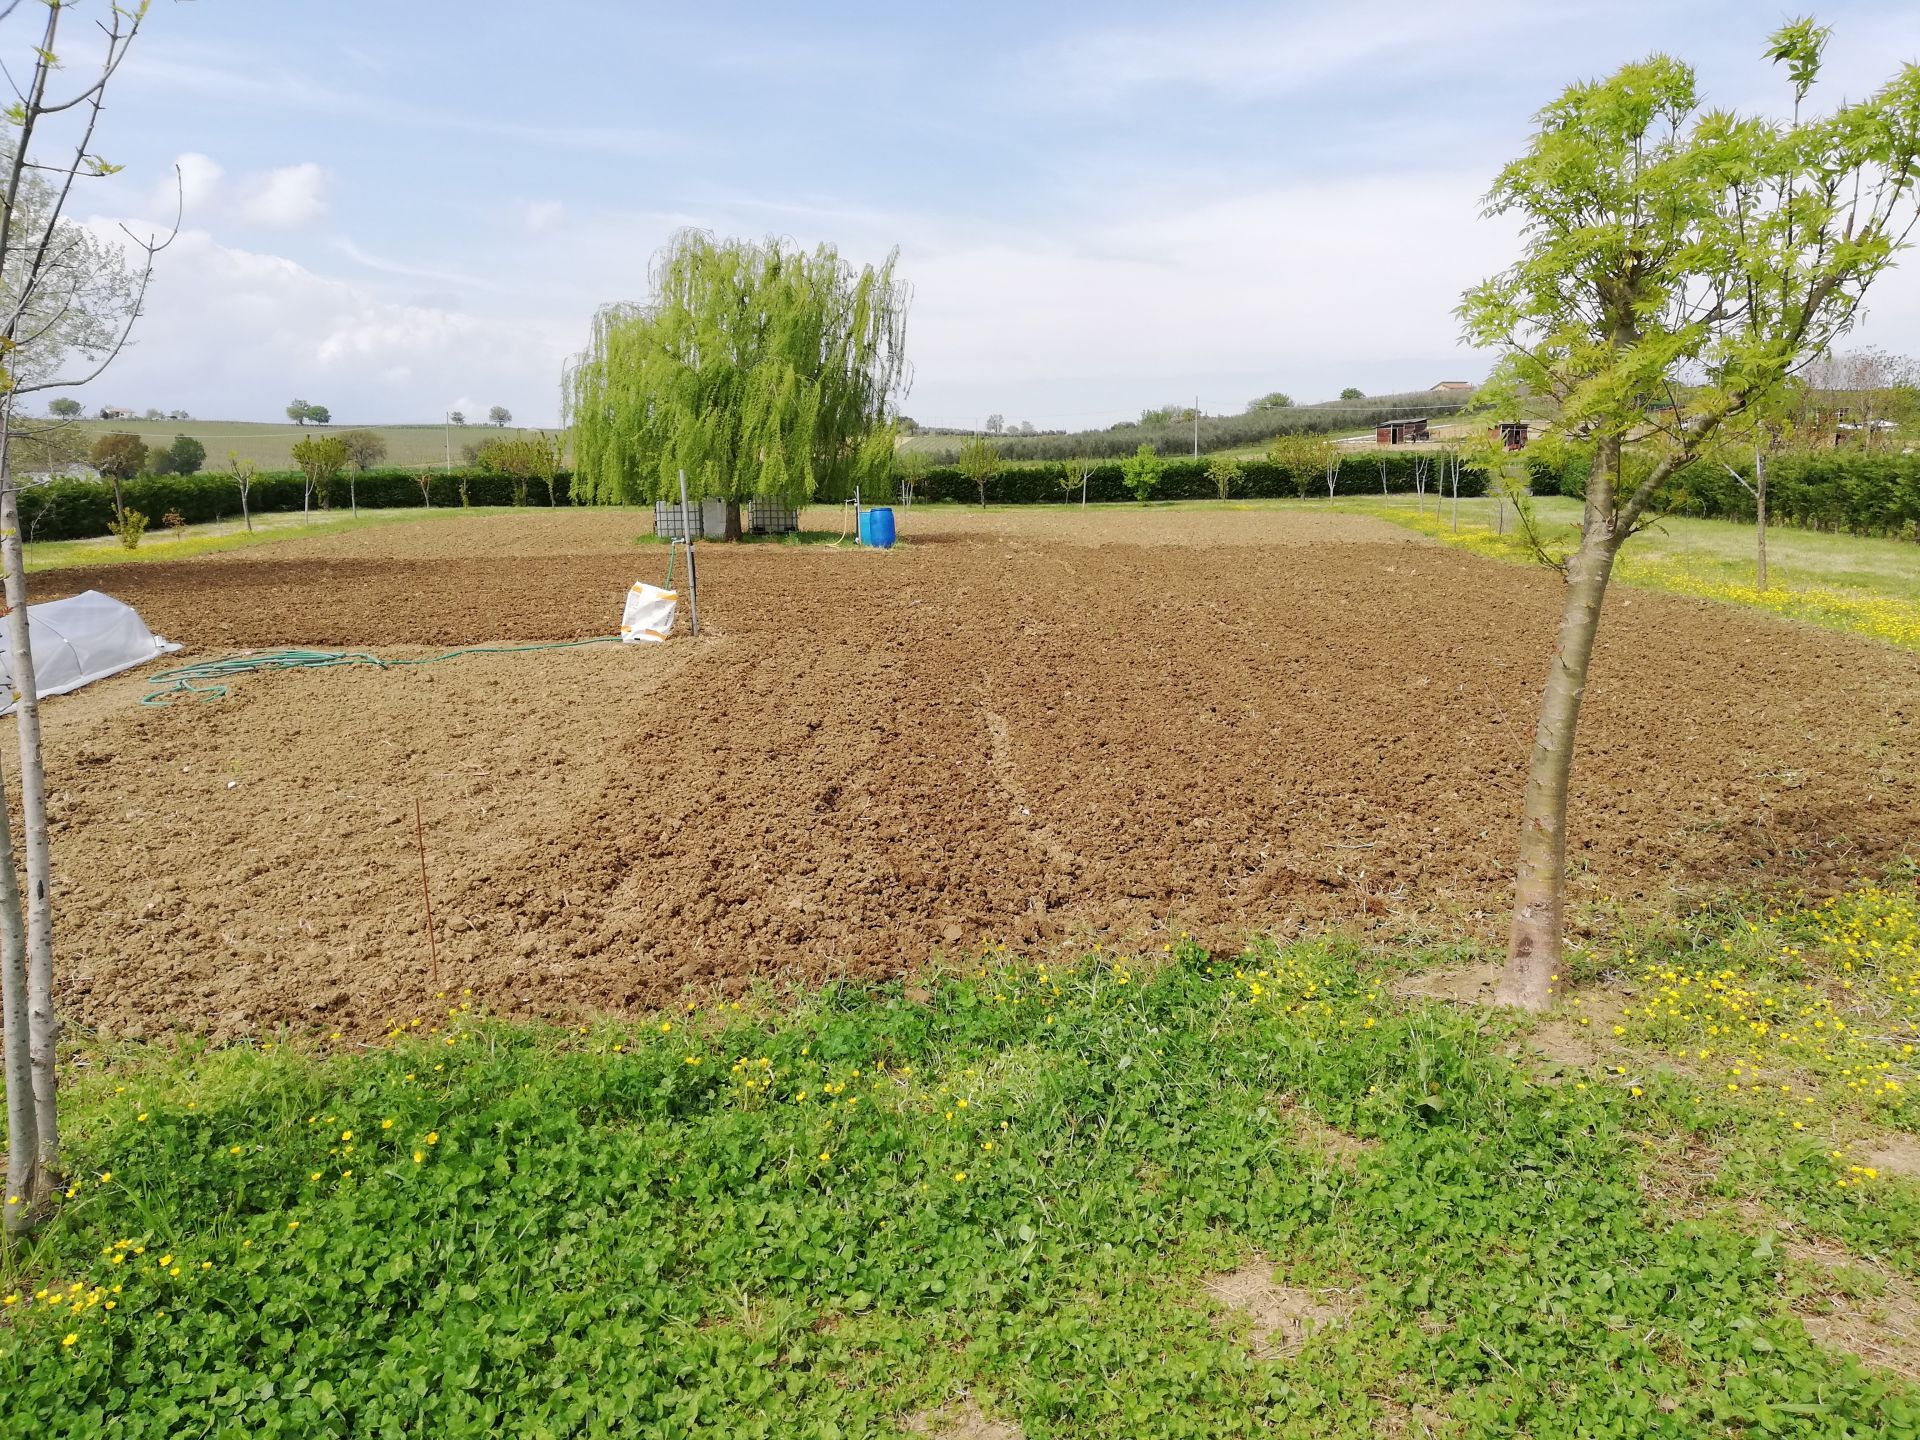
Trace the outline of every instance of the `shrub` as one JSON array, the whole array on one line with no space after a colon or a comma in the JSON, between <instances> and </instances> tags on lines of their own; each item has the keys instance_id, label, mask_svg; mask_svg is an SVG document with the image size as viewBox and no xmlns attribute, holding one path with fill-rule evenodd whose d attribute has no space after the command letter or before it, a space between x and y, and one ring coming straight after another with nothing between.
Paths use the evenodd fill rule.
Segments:
<instances>
[{"instance_id":1,"label":"shrub","mask_svg":"<svg viewBox=\"0 0 1920 1440\"><path fill-rule=\"evenodd\" d=\"M128 508L120 519L109 519L107 529L117 536L124 548L130 551L137 549L149 523L146 515L136 509Z\"/></svg>"},{"instance_id":2,"label":"shrub","mask_svg":"<svg viewBox=\"0 0 1920 1440\"><path fill-rule=\"evenodd\" d=\"M1157 486L1165 466L1150 444L1142 442L1122 466L1124 484L1135 500L1143 503L1149 499Z\"/></svg>"}]
</instances>

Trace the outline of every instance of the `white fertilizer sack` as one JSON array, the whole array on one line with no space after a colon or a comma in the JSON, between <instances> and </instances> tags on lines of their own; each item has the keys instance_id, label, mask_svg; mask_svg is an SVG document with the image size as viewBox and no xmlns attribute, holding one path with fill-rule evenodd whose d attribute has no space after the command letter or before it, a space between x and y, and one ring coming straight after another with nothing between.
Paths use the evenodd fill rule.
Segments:
<instances>
[{"instance_id":1,"label":"white fertilizer sack","mask_svg":"<svg viewBox=\"0 0 1920 1440\"><path fill-rule=\"evenodd\" d=\"M677 606L677 592L660 588L643 582L637 582L631 586L627 596L620 631L622 641L632 643L662 643L672 634Z\"/></svg>"}]
</instances>

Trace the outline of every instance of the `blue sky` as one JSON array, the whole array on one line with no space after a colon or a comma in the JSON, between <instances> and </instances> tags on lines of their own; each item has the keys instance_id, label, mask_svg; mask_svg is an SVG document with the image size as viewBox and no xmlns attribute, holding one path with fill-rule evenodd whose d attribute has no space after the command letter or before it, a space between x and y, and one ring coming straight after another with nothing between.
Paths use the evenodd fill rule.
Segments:
<instances>
[{"instance_id":1,"label":"blue sky","mask_svg":"<svg viewBox=\"0 0 1920 1440\"><path fill-rule=\"evenodd\" d=\"M171 215L174 164L185 176L185 230L162 260L136 346L83 399L238 419L275 419L292 395L330 405L341 422L405 422L501 403L536 424L557 418L559 373L599 303L645 297L649 257L676 227L832 241L857 262L897 247L915 298L908 333L915 382L903 409L925 423L972 424L995 411L1044 426L1102 424L1175 399L1223 412L1277 387L1304 399L1478 377L1487 362L1459 347L1451 311L1462 288L1512 260L1512 226L1478 218L1478 195L1525 138L1530 115L1565 84L1660 48L1694 62L1713 103L1777 109L1781 88L1759 55L1767 31L1792 12L1752 3L1616 0L1517 3L770 5L659 6L582 0L563 6L349 0L160 0L112 92L98 147L126 170L86 191L74 213L102 224ZM1920 13L1910 1L1849 0L1817 11L1836 31L1821 92L1829 101L1863 92L1920 53ZM1860 341L1920 352L1920 256L1877 295Z\"/></svg>"}]
</instances>

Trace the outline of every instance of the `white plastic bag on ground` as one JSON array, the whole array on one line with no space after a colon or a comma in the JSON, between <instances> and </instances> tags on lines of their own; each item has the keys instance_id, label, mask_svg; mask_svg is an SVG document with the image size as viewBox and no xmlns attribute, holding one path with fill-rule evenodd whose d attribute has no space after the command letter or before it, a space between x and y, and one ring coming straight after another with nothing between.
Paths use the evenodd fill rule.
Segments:
<instances>
[{"instance_id":1,"label":"white plastic bag on ground","mask_svg":"<svg viewBox=\"0 0 1920 1440\"><path fill-rule=\"evenodd\" d=\"M155 636L131 606L92 590L62 599L30 605L27 612L35 680L41 697L64 694L182 647ZM0 627L0 682L5 686L0 714L10 713L17 701L11 640L5 627Z\"/></svg>"},{"instance_id":2,"label":"white plastic bag on ground","mask_svg":"<svg viewBox=\"0 0 1920 1440\"><path fill-rule=\"evenodd\" d=\"M621 640L631 643L662 643L672 634L677 606L677 592L660 588L643 582L636 582L629 589L620 630Z\"/></svg>"}]
</instances>

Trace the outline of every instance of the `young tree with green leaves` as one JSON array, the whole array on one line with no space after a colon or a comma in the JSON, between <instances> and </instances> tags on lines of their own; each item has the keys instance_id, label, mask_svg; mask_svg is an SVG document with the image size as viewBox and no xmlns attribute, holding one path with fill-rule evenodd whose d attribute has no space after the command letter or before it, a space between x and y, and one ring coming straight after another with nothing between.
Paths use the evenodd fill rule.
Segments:
<instances>
[{"instance_id":1,"label":"young tree with green leaves","mask_svg":"<svg viewBox=\"0 0 1920 1440\"><path fill-rule=\"evenodd\" d=\"M905 379L904 336L907 292L894 273L896 256L856 271L829 245L804 252L777 239L755 244L686 230L674 238L654 263L652 302L604 307L595 317L587 350L574 362L566 387L577 493L596 503L677 499L683 471L690 496L725 502L725 539L739 538L741 504L756 496L796 505L884 488L892 472L891 408Z\"/></svg>"},{"instance_id":2,"label":"young tree with green leaves","mask_svg":"<svg viewBox=\"0 0 1920 1440\"><path fill-rule=\"evenodd\" d=\"M79 417L82 411L81 403L75 399L63 396L52 400L48 406L49 414L55 418L70 419Z\"/></svg>"},{"instance_id":3,"label":"young tree with green leaves","mask_svg":"<svg viewBox=\"0 0 1920 1440\"><path fill-rule=\"evenodd\" d=\"M302 473L305 481L303 496L303 523L309 523L311 510L316 498L322 509L330 508L331 486L346 466L348 457L345 442L338 436L307 436L294 443L291 450L293 460Z\"/></svg>"},{"instance_id":4,"label":"young tree with green leaves","mask_svg":"<svg viewBox=\"0 0 1920 1440\"><path fill-rule=\"evenodd\" d=\"M1301 497L1305 498L1316 480L1324 480L1329 500L1333 498L1342 460L1341 449L1323 434L1296 433L1277 436L1269 446L1269 458L1288 473Z\"/></svg>"},{"instance_id":5,"label":"young tree with green leaves","mask_svg":"<svg viewBox=\"0 0 1920 1440\"><path fill-rule=\"evenodd\" d=\"M1078 457L1063 462L1063 473L1060 483L1069 504L1077 491L1083 509L1086 504L1090 478L1096 463L1090 458Z\"/></svg>"},{"instance_id":6,"label":"young tree with green leaves","mask_svg":"<svg viewBox=\"0 0 1920 1440\"><path fill-rule=\"evenodd\" d=\"M959 452L956 467L975 485L979 503L984 509L988 482L999 472L1000 456L997 447L987 440L978 436L964 439Z\"/></svg>"},{"instance_id":7,"label":"young tree with green leaves","mask_svg":"<svg viewBox=\"0 0 1920 1440\"><path fill-rule=\"evenodd\" d=\"M1244 480L1245 471L1235 458L1227 455L1214 455L1209 461L1207 473L1219 499L1224 501L1230 498L1233 486Z\"/></svg>"},{"instance_id":8,"label":"young tree with green leaves","mask_svg":"<svg viewBox=\"0 0 1920 1440\"><path fill-rule=\"evenodd\" d=\"M347 448L348 462L356 473L363 473L385 459L387 454L387 444L383 437L373 430L360 428L344 432L340 437Z\"/></svg>"},{"instance_id":9,"label":"young tree with green leaves","mask_svg":"<svg viewBox=\"0 0 1920 1440\"><path fill-rule=\"evenodd\" d=\"M1592 455L1579 543L1564 563L1565 599L1528 765L1504 1001L1537 1011L1549 1003L1562 952L1567 802L1576 730L1607 586L1621 546L1656 517L1670 479L1716 444L1721 428L1766 405L1794 373L1850 329L1869 285L1891 265L1914 225L1914 183L1920 160L1920 66L1908 65L1880 90L1822 116L1802 115L1829 32L1803 19L1775 32L1766 55L1787 70L1794 102L1788 119L1704 109L1691 67L1662 54L1568 89L1541 112L1526 152L1500 172L1486 200L1486 214L1521 218L1524 252L1520 262L1467 293L1460 310L1468 343L1501 351L1504 379L1554 407L1557 426Z\"/></svg>"},{"instance_id":10,"label":"young tree with green leaves","mask_svg":"<svg viewBox=\"0 0 1920 1440\"><path fill-rule=\"evenodd\" d=\"M894 471L900 497L903 503L910 508L919 489L931 468L931 458L925 450L911 447L898 447L895 452Z\"/></svg>"},{"instance_id":11,"label":"young tree with green leaves","mask_svg":"<svg viewBox=\"0 0 1920 1440\"><path fill-rule=\"evenodd\" d=\"M1165 463L1150 443L1142 442L1132 455L1122 462L1123 483L1138 503L1146 503L1161 480Z\"/></svg>"}]
</instances>

